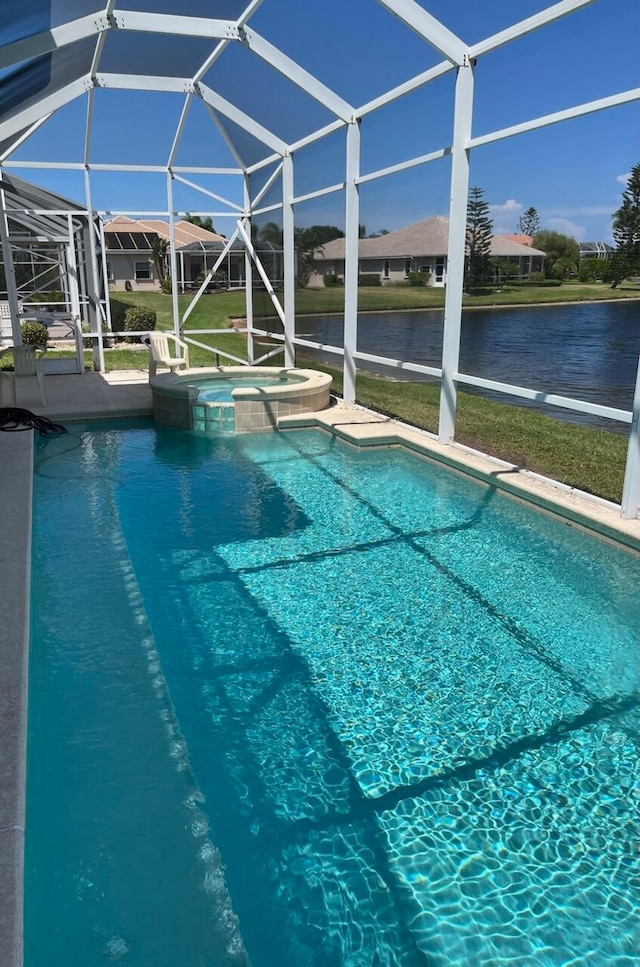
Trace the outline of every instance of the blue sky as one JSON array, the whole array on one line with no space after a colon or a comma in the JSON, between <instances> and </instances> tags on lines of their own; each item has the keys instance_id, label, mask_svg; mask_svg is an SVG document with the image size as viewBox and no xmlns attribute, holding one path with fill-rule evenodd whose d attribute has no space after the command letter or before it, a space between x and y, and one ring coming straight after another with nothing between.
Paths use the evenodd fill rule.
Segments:
<instances>
[{"instance_id":1,"label":"blue sky","mask_svg":"<svg viewBox=\"0 0 640 967\"><path fill-rule=\"evenodd\" d=\"M497 232L514 232L522 210L534 205L544 227L566 232L581 240L611 240L611 216L620 203L626 174L639 159L638 101L473 150L471 158L471 183L484 189ZM525 38L480 58L476 70L476 94L473 133L478 135L638 86L638 0L600 0ZM324 0L321 8L311 0L264 0L249 25L350 103L359 106L441 61L441 56L373 0ZM96 92L91 161L160 164L166 161L184 100L183 95L103 90ZM288 143L332 120L326 111L239 44L232 44L203 80ZM453 73L362 119L362 172L366 173L447 146L451 139L454 78ZM433 214L448 214L449 160L443 159L361 187L361 219L369 231L391 230ZM201 39L112 33L108 36L101 71L170 72L176 76L191 76L212 46ZM470 45L546 7L540 0L483 0L422 0L422 6ZM12 157L24 160L81 161L87 101L84 97L63 108ZM166 209L165 178L161 175L95 173L92 177L93 204L99 209L148 211ZM344 133L340 132L296 155L296 195L340 182L343 175ZM200 102L191 109L177 158L181 164L234 165L229 150ZM132 0L122 6L161 12L234 17L243 4L236 0ZM344 224L342 193L297 206L297 222ZM82 177L77 172L22 170L17 173L80 201L85 197ZM46 12L51 24L70 14L88 13L88 0L28 0L24 11ZM221 204L183 185L175 185L175 206L191 211L221 211ZM241 201L241 179L186 176L211 191L237 202ZM266 153L257 143L228 124L226 128L249 163ZM215 217L216 228L228 236L233 230L235 218Z\"/></svg>"}]
</instances>

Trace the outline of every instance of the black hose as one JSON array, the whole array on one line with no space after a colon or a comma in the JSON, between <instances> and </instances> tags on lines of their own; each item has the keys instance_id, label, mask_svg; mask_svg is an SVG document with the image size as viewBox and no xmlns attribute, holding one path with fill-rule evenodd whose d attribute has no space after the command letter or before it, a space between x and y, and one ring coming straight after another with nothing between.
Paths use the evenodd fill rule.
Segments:
<instances>
[{"instance_id":1,"label":"black hose","mask_svg":"<svg viewBox=\"0 0 640 967\"><path fill-rule=\"evenodd\" d=\"M0 431L21 431L31 429L37 430L40 436L49 436L68 433L67 429L61 424L55 423L45 417L37 415L26 409L16 407L0 408Z\"/></svg>"}]
</instances>

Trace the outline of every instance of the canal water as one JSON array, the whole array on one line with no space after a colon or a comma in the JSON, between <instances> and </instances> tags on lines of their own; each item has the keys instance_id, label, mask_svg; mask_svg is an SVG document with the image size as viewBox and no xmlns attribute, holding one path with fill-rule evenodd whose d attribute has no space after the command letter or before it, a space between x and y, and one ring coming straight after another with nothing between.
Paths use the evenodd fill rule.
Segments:
<instances>
[{"instance_id":1,"label":"canal water","mask_svg":"<svg viewBox=\"0 0 640 967\"><path fill-rule=\"evenodd\" d=\"M463 373L627 410L631 410L640 348L640 301L464 310L463 316L460 368ZM443 310L361 313L358 322L358 351L437 367L441 365ZM601 427L615 432L628 433L628 425L534 402L464 387L468 391L504 401L532 407L564 421ZM297 336L336 346L342 346L342 317L333 315L300 317L297 322ZM397 371L358 362L358 368L397 378ZM340 365L339 357L333 354L322 355L325 362ZM406 374L406 379L420 379L416 374Z\"/></svg>"}]
</instances>

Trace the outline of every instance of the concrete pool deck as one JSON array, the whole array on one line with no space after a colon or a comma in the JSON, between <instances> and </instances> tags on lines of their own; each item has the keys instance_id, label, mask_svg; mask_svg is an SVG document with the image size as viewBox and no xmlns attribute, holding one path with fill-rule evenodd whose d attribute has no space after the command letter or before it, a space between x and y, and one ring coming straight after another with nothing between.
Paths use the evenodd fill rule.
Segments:
<instances>
[{"instance_id":1,"label":"concrete pool deck","mask_svg":"<svg viewBox=\"0 0 640 967\"><path fill-rule=\"evenodd\" d=\"M22 898L25 808L26 705L33 461L33 432L0 433L0 563L3 591L0 636L0 850L0 967L22 967ZM565 519L640 551L640 520L623 521L616 507L458 445L441 445L433 436L357 406L338 404L324 411L281 419L278 428L317 427L357 446L405 446L412 451L530 503ZM120 373L46 376L48 407L42 407L35 379L19 380L17 405L57 422L88 419L151 416L152 404L147 371L128 371Z\"/></svg>"}]
</instances>

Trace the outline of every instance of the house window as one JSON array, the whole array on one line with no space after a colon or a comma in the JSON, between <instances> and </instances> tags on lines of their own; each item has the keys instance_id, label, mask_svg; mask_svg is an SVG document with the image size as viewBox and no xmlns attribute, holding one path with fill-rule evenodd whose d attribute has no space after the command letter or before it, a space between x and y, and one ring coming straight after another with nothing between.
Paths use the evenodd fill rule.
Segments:
<instances>
[{"instance_id":1,"label":"house window","mask_svg":"<svg viewBox=\"0 0 640 967\"><path fill-rule=\"evenodd\" d=\"M135 261L134 265L135 281L146 281L151 280L151 267L149 261Z\"/></svg>"},{"instance_id":2,"label":"house window","mask_svg":"<svg viewBox=\"0 0 640 967\"><path fill-rule=\"evenodd\" d=\"M444 279L444 258L437 258L435 268L435 281L441 283Z\"/></svg>"},{"instance_id":3,"label":"house window","mask_svg":"<svg viewBox=\"0 0 640 967\"><path fill-rule=\"evenodd\" d=\"M408 278L411 271L411 267L412 261L411 259L406 259L404 265L404 278L406 279Z\"/></svg>"},{"instance_id":4,"label":"house window","mask_svg":"<svg viewBox=\"0 0 640 967\"><path fill-rule=\"evenodd\" d=\"M385 279L389 279L390 275L390 264L389 260L385 260L383 263L383 278Z\"/></svg>"},{"instance_id":5,"label":"house window","mask_svg":"<svg viewBox=\"0 0 640 967\"><path fill-rule=\"evenodd\" d=\"M110 260L106 262L107 278L108 282L114 282L115 280L113 269L113 264Z\"/></svg>"}]
</instances>

